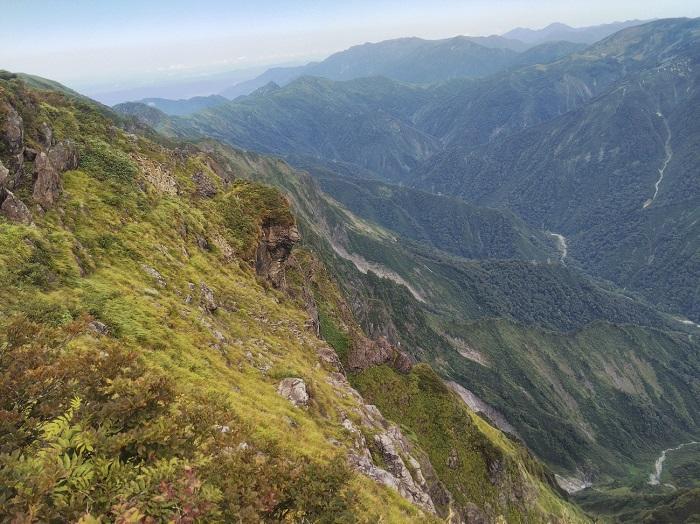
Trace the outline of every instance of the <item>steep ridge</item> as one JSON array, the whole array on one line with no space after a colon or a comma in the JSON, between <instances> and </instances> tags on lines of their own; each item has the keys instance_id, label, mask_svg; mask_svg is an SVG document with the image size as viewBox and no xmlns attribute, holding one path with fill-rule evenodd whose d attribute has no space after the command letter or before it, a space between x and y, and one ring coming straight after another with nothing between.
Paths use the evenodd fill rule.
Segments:
<instances>
[{"instance_id":1,"label":"steep ridge","mask_svg":"<svg viewBox=\"0 0 700 524\"><path fill-rule=\"evenodd\" d=\"M442 401L462 417L470 432L453 449L470 461L470 472L486 483L455 485L431 449L421 450L421 439L406 435L354 390L335 351L322 339L337 342L328 328L327 304L342 305L329 279L323 280L326 291L314 299L303 276L324 267L309 253L292 251L300 236L286 200L274 189L245 179L275 177L284 167L280 162L229 150L223 157L192 145L177 145L129 132L134 126L96 105L53 91L34 90L9 74L0 81L2 111L2 215L0 222L0 273L2 277L0 347L2 431L0 441L0 515L41 520L189 520L258 522L279 520L425 522L471 512L495 523L506 516L514 522L586 521L582 513L561 498L546 471L521 446L511 443L444 391ZM374 363L385 346L369 340L355 326L353 336ZM486 469L495 462L509 478L490 477Z\"/></svg>"},{"instance_id":2,"label":"steep ridge","mask_svg":"<svg viewBox=\"0 0 700 524\"><path fill-rule=\"evenodd\" d=\"M254 169L268 174L263 180L286 190L299 217L302 236L337 278L349 306L367 334L373 337L385 337L420 361L431 362L440 375L453 379L505 415L531 449L565 476L576 475L599 480L610 477L627 480L631 466L656 456L659 442L675 442L697 433L698 407L693 400L697 386L697 344L692 337L669 330L679 325L671 320L650 316L633 300L599 288L576 275L575 270L555 264L508 261L465 261L409 242L349 213L314 187L312 179L278 162L276 169ZM417 300L405 286L372 273L360 273L351 261L338 254L331 244L342 244L346 252L358 254L398 273L423 295L425 302ZM628 430L630 413L642 425ZM673 408L660 391L673 392ZM208 143L214 151L223 148L218 144ZM647 470L632 473L646 478ZM493 320L489 317L506 317L512 320ZM652 324L662 329L640 327ZM577 376L571 369L584 370Z\"/></svg>"},{"instance_id":3,"label":"steep ridge","mask_svg":"<svg viewBox=\"0 0 700 524\"><path fill-rule=\"evenodd\" d=\"M428 158L439 149L436 140L415 127L406 116L425 101L426 94L423 89L395 83L384 78L370 78L338 83L319 78L303 77L282 88L271 87L234 102L192 115L180 123L185 132L213 137L235 146L262 152L282 155L291 154L351 163L391 178L402 178L422 159Z\"/></svg>"}]
</instances>

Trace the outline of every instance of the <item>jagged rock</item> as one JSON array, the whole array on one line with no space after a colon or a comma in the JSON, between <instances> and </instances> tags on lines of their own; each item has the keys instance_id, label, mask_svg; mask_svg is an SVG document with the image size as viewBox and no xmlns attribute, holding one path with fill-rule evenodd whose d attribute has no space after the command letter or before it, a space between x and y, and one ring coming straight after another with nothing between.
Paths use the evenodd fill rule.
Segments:
<instances>
[{"instance_id":1,"label":"jagged rock","mask_svg":"<svg viewBox=\"0 0 700 524\"><path fill-rule=\"evenodd\" d=\"M410 358L391 344L386 337L381 336L377 340L373 340L363 337L357 339L349 351L347 356L348 368L353 371L361 371L373 366L387 363L399 371L406 373L412 369L412 362Z\"/></svg>"},{"instance_id":2,"label":"jagged rock","mask_svg":"<svg viewBox=\"0 0 700 524\"><path fill-rule=\"evenodd\" d=\"M0 128L0 136L6 147L7 152L11 155L16 155L22 153L24 141L23 119L15 109L9 104L5 102L0 107L0 113L5 116L3 124Z\"/></svg>"},{"instance_id":3,"label":"jagged rock","mask_svg":"<svg viewBox=\"0 0 700 524\"><path fill-rule=\"evenodd\" d=\"M201 249L207 251L211 248L206 238L200 235L196 235L196 240L197 244L200 248Z\"/></svg>"},{"instance_id":4,"label":"jagged rock","mask_svg":"<svg viewBox=\"0 0 700 524\"><path fill-rule=\"evenodd\" d=\"M4 148L8 155L8 161L7 166L10 176L14 180L10 180L6 187L14 187L22 174L24 158L23 154L24 140L23 119L15 109L9 104L5 102L0 105L0 118L4 118L0 130L0 141L4 143Z\"/></svg>"},{"instance_id":5,"label":"jagged rock","mask_svg":"<svg viewBox=\"0 0 700 524\"><path fill-rule=\"evenodd\" d=\"M35 160L35 180L33 192L33 199L45 209L51 207L60 194L60 175L51 163L47 154L40 151Z\"/></svg>"},{"instance_id":6,"label":"jagged rock","mask_svg":"<svg viewBox=\"0 0 700 524\"><path fill-rule=\"evenodd\" d=\"M323 346L316 350L319 358L324 365L326 369L331 371L338 372L342 371L343 366L336 352L331 348L327 346Z\"/></svg>"},{"instance_id":7,"label":"jagged rock","mask_svg":"<svg viewBox=\"0 0 700 524\"><path fill-rule=\"evenodd\" d=\"M402 351L397 350L392 365L393 368L402 373L409 373L413 366L413 361L410 356Z\"/></svg>"},{"instance_id":8,"label":"jagged rock","mask_svg":"<svg viewBox=\"0 0 700 524\"><path fill-rule=\"evenodd\" d=\"M26 161L33 162L35 159L37 155L37 151L35 149L31 148L25 147L23 151L23 156Z\"/></svg>"},{"instance_id":9,"label":"jagged rock","mask_svg":"<svg viewBox=\"0 0 700 524\"><path fill-rule=\"evenodd\" d=\"M389 470L378 467L374 464L364 436L347 417L342 423L345 428L355 436L355 446L348 459L352 467L379 483L397 490L404 498L432 513L436 513L435 507L428 491L428 487L422 474L420 464L410 454L410 444L406 441L398 427L392 425L386 430L374 436L374 440ZM367 414L374 428L378 427L383 429L382 424L386 422L377 409L376 413ZM405 454L414 469L413 476L406 466L401 454Z\"/></svg>"},{"instance_id":10,"label":"jagged rock","mask_svg":"<svg viewBox=\"0 0 700 524\"><path fill-rule=\"evenodd\" d=\"M274 287L278 288L282 287L284 280L284 265L289 256L294 245L299 241L300 237L296 225L271 225L263 228L261 240L256 253L256 270L257 274L271 282Z\"/></svg>"},{"instance_id":11,"label":"jagged rock","mask_svg":"<svg viewBox=\"0 0 700 524\"><path fill-rule=\"evenodd\" d=\"M77 150L73 143L68 141L62 141L50 149L48 153L39 152L34 160L35 178L33 193L33 198L43 209L49 209L56 201L60 195L61 187L61 173L68 170L77 168L79 160Z\"/></svg>"},{"instance_id":12,"label":"jagged rock","mask_svg":"<svg viewBox=\"0 0 700 524\"><path fill-rule=\"evenodd\" d=\"M105 323L95 320L88 323L88 328L94 333L100 335L106 335L109 330Z\"/></svg>"},{"instance_id":13,"label":"jagged rock","mask_svg":"<svg viewBox=\"0 0 700 524\"><path fill-rule=\"evenodd\" d=\"M79 157L77 148L73 142L69 141L61 141L50 148L48 151L49 160L60 173L77 168L79 163Z\"/></svg>"},{"instance_id":14,"label":"jagged rock","mask_svg":"<svg viewBox=\"0 0 700 524\"><path fill-rule=\"evenodd\" d=\"M212 237L212 242L219 251L226 262L231 262L235 257L235 252L233 248L226 240L223 236L216 234Z\"/></svg>"},{"instance_id":15,"label":"jagged rock","mask_svg":"<svg viewBox=\"0 0 700 524\"><path fill-rule=\"evenodd\" d=\"M202 281L200 284L200 301L202 306L206 311L211 312L215 311L218 307L213 291Z\"/></svg>"},{"instance_id":16,"label":"jagged rock","mask_svg":"<svg viewBox=\"0 0 700 524\"><path fill-rule=\"evenodd\" d=\"M46 149L50 149L54 145L53 136L53 132L50 126L44 121L39 128L39 137L41 145Z\"/></svg>"},{"instance_id":17,"label":"jagged rock","mask_svg":"<svg viewBox=\"0 0 700 524\"><path fill-rule=\"evenodd\" d=\"M209 198L215 196L217 193L217 188L209 177L202 171L199 171L191 177L195 184L197 194L200 196Z\"/></svg>"},{"instance_id":18,"label":"jagged rock","mask_svg":"<svg viewBox=\"0 0 700 524\"><path fill-rule=\"evenodd\" d=\"M308 395L305 382L300 378L284 378L279 384L277 388L277 393L291 402L296 406L299 407L307 406L309 401L309 395Z\"/></svg>"},{"instance_id":19,"label":"jagged rock","mask_svg":"<svg viewBox=\"0 0 700 524\"><path fill-rule=\"evenodd\" d=\"M138 154L132 154L131 158L138 166L140 171L145 179L157 193L174 196L180 192L175 178L168 167L164 164L152 160Z\"/></svg>"},{"instance_id":20,"label":"jagged rock","mask_svg":"<svg viewBox=\"0 0 700 524\"><path fill-rule=\"evenodd\" d=\"M167 283L164 277L154 268L145 264L142 264L142 270L150 276L155 280L159 287L166 287Z\"/></svg>"},{"instance_id":21,"label":"jagged rock","mask_svg":"<svg viewBox=\"0 0 700 524\"><path fill-rule=\"evenodd\" d=\"M0 213L11 221L27 224L32 224L32 216L30 211L26 205L9 190L3 190L5 194L0 207Z\"/></svg>"},{"instance_id":22,"label":"jagged rock","mask_svg":"<svg viewBox=\"0 0 700 524\"><path fill-rule=\"evenodd\" d=\"M9 169L7 169L0 161L0 189L4 188L9 178Z\"/></svg>"}]
</instances>

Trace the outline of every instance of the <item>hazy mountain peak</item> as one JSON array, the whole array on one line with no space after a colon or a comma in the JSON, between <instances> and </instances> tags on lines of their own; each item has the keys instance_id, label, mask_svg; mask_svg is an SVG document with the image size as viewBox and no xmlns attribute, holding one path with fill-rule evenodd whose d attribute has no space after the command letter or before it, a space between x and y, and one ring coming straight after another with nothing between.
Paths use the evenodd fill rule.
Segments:
<instances>
[{"instance_id":1,"label":"hazy mountain peak","mask_svg":"<svg viewBox=\"0 0 700 524\"><path fill-rule=\"evenodd\" d=\"M572 27L566 24L559 22L554 22L540 29L534 29L519 27L500 35L505 38L510 38L522 41L531 44L536 44L548 41L564 40L576 43L582 43L591 44L625 28L640 25L646 22L641 20L630 20L626 21L583 27Z\"/></svg>"}]
</instances>

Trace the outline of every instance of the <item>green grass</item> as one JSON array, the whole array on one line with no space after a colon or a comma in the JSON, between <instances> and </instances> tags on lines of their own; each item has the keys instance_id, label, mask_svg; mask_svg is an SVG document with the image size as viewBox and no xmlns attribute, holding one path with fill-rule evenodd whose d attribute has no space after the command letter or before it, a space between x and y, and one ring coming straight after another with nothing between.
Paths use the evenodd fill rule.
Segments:
<instances>
[{"instance_id":1,"label":"green grass","mask_svg":"<svg viewBox=\"0 0 700 524\"><path fill-rule=\"evenodd\" d=\"M327 345L304 326L308 316L296 302L260 283L252 264L260 226L294 222L285 199L274 189L239 179L211 199L194 198L191 177L202 168L200 152L179 155L143 137L129 137L93 107L52 92L33 93L12 79L0 82L0 96L17 105L25 120L27 140L34 140L37 122L49 121L59 138L76 140L82 153L79 169L62 174L63 190L58 204L28 227L0 220L0 377L2 425L0 449L0 515L31 515L38 520L174 518L254 522L283 518L349 522L355 520L398 522L431 520L393 491L349 470L344 459L352 442L340 423L344 414L357 408L357 401L330 386L327 371L318 365L317 351ZM278 381L288 375L303 377L314 397L308 409L298 409L275 392ZM159 193L145 170L158 167L182 190L177 194ZM213 290L220 308L210 315L200 308L199 288L202 281ZM89 326L93 319L106 324L107 334L98 336ZM144 263L160 273L164 285L144 270ZM205 237L210 247L202 250L197 237Z\"/></svg>"}]
</instances>

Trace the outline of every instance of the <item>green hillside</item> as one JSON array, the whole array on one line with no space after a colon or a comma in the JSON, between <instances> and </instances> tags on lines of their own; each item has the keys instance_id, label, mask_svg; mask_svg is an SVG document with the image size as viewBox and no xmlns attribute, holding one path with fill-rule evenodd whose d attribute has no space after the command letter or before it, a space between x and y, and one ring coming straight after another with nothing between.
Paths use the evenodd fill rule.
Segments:
<instances>
[{"instance_id":1,"label":"green hillside","mask_svg":"<svg viewBox=\"0 0 700 524\"><path fill-rule=\"evenodd\" d=\"M322 265L315 257L293 248L299 237L289 205L278 191L247 179L275 177L279 162L232 151L225 158L188 144L175 145L123 130L123 120L88 102L54 91L37 91L9 75L0 80L2 187L0 229L0 312L0 516L12 520L103 522L152 520L205 521L432 522L451 510L450 498L485 512L482 489L498 494L501 506L490 506L490 520L496 522L505 511L519 522L586 521L581 512L563 500L542 475L524 474L512 480L513 491L499 492L499 486L461 486L458 499L447 488L431 491L442 479L416 437L403 434L350 387L336 353L317 334L316 305L297 276ZM457 450L472 455L478 472L485 464L472 440L486 450L503 448L503 436L486 424L477 425ZM510 445L509 469L542 472L540 466ZM453 396L450 400L469 421L472 416ZM436 492L448 499L432 500Z\"/></svg>"}]
</instances>

